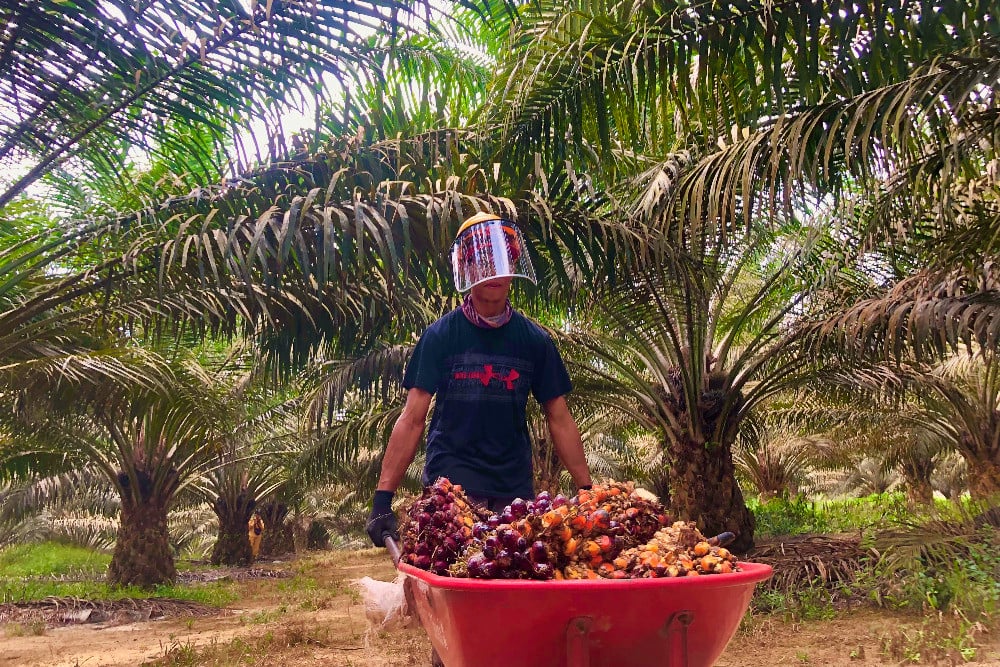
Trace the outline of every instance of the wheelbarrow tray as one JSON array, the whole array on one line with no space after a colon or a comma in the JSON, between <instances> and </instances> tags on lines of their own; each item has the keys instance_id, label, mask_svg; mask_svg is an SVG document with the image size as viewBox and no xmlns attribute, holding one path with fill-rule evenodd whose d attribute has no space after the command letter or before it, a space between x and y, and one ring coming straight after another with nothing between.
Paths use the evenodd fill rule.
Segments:
<instances>
[{"instance_id":1,"label":"wheelbarrow tray","mask_svg":"<svg viewBox=\"0 0 1000 667\"><path fill-rule=\"evenodd\" d=\"M406 575L418 616L446 667L710 667L723 652L749 605L756 584L771 577L772 567L762 564L740 563L741 572L693 577L616 580L489 580L442 577L400 562L398 570Z\"/></svg>"}]
</instances>

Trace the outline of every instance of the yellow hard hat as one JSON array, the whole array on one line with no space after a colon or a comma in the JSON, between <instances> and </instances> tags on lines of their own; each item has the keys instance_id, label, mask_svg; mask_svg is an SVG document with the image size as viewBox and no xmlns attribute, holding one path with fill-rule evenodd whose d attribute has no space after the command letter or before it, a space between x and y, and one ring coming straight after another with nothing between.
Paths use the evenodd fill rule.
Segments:
<instances>
[{"instance_id":1,"label":"yellow hard hat","mask_svg":"<svg viewBox=\"0 0 1000 667\"><path fill-rule=\"evenodd\" d=\"M474 225L483 222L503 219L497 214L483 211L485 212L479 212L471 216L462 223L456 235L456 238L462 234L465 230Z\"/></svg>"}]
</instances>

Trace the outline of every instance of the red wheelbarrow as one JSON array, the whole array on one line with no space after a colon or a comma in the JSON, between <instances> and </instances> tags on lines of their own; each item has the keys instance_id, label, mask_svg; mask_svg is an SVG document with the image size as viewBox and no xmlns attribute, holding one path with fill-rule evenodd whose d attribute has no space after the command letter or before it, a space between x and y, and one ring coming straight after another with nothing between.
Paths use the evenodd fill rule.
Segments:
<instances>
[{"instance_id":1,"label":"red wheelbarrow","mask_svg":"<svg viewBox=\"0 0 1000 667\"><path fill-rule=\"evenodd\" d=\"M406 575L418 615L445 667L710 667L726 648L749 604L756 584L772 576L771 566L740 562L740 572L692 577L619 580L489 580L442 577L400 562L397 569Z\"/></svg>"}]
</instances>

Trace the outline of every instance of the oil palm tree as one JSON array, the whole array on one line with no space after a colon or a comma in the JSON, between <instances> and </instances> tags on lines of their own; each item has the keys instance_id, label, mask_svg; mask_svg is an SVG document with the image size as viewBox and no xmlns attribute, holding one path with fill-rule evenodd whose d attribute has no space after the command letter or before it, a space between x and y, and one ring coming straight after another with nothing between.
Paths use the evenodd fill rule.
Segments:
<instances>
[{"instance_id":1,"label":"oil palm tree","mask_svg":"<svg viewBox=\"0 0 1000 667\"><path fill-rule=\"evenodd\" d=\"M245 344L218 349L212 364L214 388L228 408L218 415L218 420L230 419L222 428L229 436L214 448L214 464L203 471L189 486L185 495L188 501L211 507L218 521L218 531L210 559L213 564L246 565L253 560L247 526L260 500L269 497L288 480L297 453L302 447L300 435L302 431L298 396L294 388L268 381L254 364ZM202 364L210 360L203 357Z\"/></svg>"},{"instance_id":2,"label":"oil palm tree","mask_svg":"<svg viewBox=\"0 0 1000 667\"><path fill-rule=\"evenodd\" d=\"M739 536L735 549L751 549L754 523L736 479L732 450L742 424L770 398L808 376L813 367L797 348L798 332L788 324L803 307L807 287L814 277L816 253L823 246L815 232L790 225L783 236L758 230L736 238L721 239L708 233L689 235L683 252L679 251L654 272L634 277L629 285L605 292L592 306L579 310L596 314L589 320L572 321L570 353L576 371L621 387L607 394L606 403L628 409L634 418L660 434L666 484L662 494L679 519L697 521L702 530L714 533L733 531Z\"/></svg>"},{"instance_id":3,"label":"oil palm tree","mask_svg":"<svg viewBox=\"0 0 1000 667\"><path fill-rule=\"evenodd\" d=\"M1000 490L997 480L1000 463L998 459L996 413L998 397L996 355L992 351L974 348L941 360L904 358L891 363L856 363L838 373L829 373L824 377L827 382L853 394L853 400L874 403L892 404L894 413L886 416L877 431L883 441L880 449L884 460L913 470L915 480L925 488L921 495L926 498L933 472L932 461L951 451L958 452L965 461L968 487L975 500L994 498Z\"/></svg>"},{"instance_id":4,"label":"oil palm tree","mask_svg":"<svg viewBox=\"0 0 1000 667\"><path fill-rule=\"evenodd\" d=\"M53 383L47 393L33 392L30 403L9 405L3 416L14 437L5 443L0 460L6 475L25 475L25 471L53 473L89 467L100 472L121 500L121 518L113 557L107 577L111 584L150 586L174 580L176 572L168 538L167 512L179 493L204 471L214 466L221 444L225 441L226 405L214 390L209 374L195 363L164 363L170 383L154 391L135 386L130 388L102 386L68 387L65 382Z\"/></svg>"}]
</instances>

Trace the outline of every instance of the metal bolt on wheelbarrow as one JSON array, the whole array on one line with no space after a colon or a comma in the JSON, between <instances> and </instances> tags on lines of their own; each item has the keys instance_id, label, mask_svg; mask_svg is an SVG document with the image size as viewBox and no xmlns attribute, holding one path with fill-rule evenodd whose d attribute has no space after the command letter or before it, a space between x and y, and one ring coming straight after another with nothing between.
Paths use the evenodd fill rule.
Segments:
<instances>
[{"instance_id":1,"label":"metal bolt on wheelbarrow","mask_svg":"<svg viewBox=\"0 0 1000 667\"><path fill-rule=\"evenodd\" d=\"M442 577L398 561L399 549L391 539L385 542L400 572L406 575L415 609L436 650L447 667L671 667L709 667L721 655L749 605L755 584L772 576L770 566L740 562L741 572L693 577L616 580L490 580ZM714 537L724 544L727 535Z\"/></svg>"}]
</instances>

